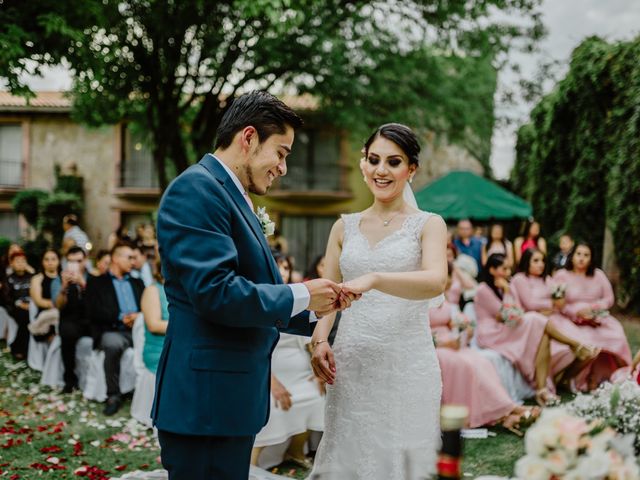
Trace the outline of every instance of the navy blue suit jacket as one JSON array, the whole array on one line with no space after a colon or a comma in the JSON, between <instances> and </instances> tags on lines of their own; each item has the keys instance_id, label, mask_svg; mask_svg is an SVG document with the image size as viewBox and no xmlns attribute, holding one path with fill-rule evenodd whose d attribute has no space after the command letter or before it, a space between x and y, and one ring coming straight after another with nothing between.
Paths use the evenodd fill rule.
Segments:
<instances>
[{"instance_id":1,"label":"navy blue suit jacket","mask_svg":"<svg viewBox=\"0 0 640 480\"><path fill-rule=\"evenodd\" d=\"M158 216L158 238L170 318L164 346L158 365L152 417L158 429L186 435L227 436L254 435L267 423L269 412L271 354L279 338L279 330L305 335L313 333L308 311L291 318L293 295L289 287L284 285L258 220L224 168L210 153L174 180L167 189L161 201Z\"/></svg>"}]
</instances>

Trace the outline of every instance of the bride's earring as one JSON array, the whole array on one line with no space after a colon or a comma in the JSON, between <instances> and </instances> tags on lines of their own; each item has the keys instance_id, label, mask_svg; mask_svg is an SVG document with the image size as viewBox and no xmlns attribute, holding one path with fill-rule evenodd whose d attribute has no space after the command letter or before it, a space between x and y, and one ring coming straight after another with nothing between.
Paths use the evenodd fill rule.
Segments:
<instances>
[{"instance_id":1,"label":"bride's earring","mask_svg":"<svg viewBox=\"0 0 640 480\"><path fill-rule=\"evenodd\" d=\"M367 183L367 179L366 176L363 176L363 179L364 183Z\"/></svg>"},{"instance_id":2,"label":"bride's earring","mask_svg":"<svg viewBox=\"0 0 640 480\"><path fill-rule=\"evenodd\" d=\"M413 177L410 177L409 180L410 185L413 181Z\"/></svg>"}]
</instances>

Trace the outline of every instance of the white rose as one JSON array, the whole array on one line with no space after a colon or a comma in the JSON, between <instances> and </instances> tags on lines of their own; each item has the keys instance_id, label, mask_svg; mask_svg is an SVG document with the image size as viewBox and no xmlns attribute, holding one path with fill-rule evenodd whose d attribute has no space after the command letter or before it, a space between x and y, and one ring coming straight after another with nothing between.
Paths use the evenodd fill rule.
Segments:
<instances>
[{"instance_id":1,"label":"white rose","mask_svg":"<svg viewBox=\"0 0 640 480\"><path fill-rule=\"evenodd\" d=\"M542 460L534 456L527 455L517 460L515 467L515 474L518 479L523 480L549 480L551 476L551 472L547 468Z\"/></svg>"},{"instance_id":2,"label":"white rose","mask_svg":"<svg viewBox=\"0 0 640 480\"><path fill-rule=\"evenodd\" d=\"M588 455L580 457L575 470L585 479L590 480L602 480L606 479L610 466L610 459L606 453L598 451L599 452L593 452Z\"/></svg>"},{"instance_id":3,"label":"white rose","mask_svg":"<svg viewBox=\"0 0 640 480\"><path fill-rule=\"evenodd\" d=\"M525 437L525 451L529 454L539 456L545 455L549 450L554 448L559 444L560 436L560 432L550 424L538 423L528 430Z\"/></svg>"},{"instance_id":4,"label":"white rose","mask_svg":"<svg viewBox=\"0 0 640 480\"><path fill-rule=\"evenodd\" d=\"M558 449L551 452L545 457L545 464L549 471L556 475L564 474L574 464L575 460L575 456L569 455L566 451Z\"/></svg>"}]
</instances>

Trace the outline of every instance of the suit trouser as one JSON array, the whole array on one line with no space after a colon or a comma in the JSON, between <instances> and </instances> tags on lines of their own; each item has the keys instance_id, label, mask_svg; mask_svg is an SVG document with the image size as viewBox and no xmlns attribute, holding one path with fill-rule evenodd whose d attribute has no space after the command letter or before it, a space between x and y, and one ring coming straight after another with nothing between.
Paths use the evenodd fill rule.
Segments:
<instances>
[{"instance_id":1,"label":"suit trouser","mask_svg":"<svg viewBox=\"0 0 640 480\"><path fill-rule=\"evenodd\" d=\"M120 394L119 378L120 376L120 362L122 355L126 349L133 346L132 335L131 331L111 331L103 333L100 344L100 348L104 351L105 356L104 361L104 365L107 388L107 394L109 397Z\"/></svg>"},{"instance_id":2,"label":"suit trouser","mask_svg":"<svg viewBox=\"0 0 640 480\"><path fill-rule=\"evenodd\" d=\"M83 336L88 335L88 327L84 324L67 321L61 319L59 327L59 334L61 342L61 353L64 369L64 382L66 386L78 386L78 379L75 372L76 364L76 346L79 339Z\"/></svg>"},{"instance_id":3,"label":"suit trouser","mask_svg":"<svg viewBox=\"0 0 640 480\"><path fill-rule=\"evenodd\" d=\"M161 457L163 466L169 473L169 480L248 480L251 452L255 436L224 437L220 436L195 436L179 434L158 430L158 437L161 448Z\"/></svg>"}]
</instances>

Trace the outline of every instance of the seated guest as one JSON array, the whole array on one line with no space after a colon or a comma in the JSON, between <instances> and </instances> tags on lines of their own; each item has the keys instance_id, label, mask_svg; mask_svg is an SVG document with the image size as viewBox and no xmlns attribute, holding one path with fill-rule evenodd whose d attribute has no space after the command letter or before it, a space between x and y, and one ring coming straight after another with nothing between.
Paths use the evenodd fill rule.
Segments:
<instances>
[{"instance_id":1,"label":"seated guest","mask_svg":"<svg viewBox=\"0 0 640 480\"><path fill-rule=\"evenodd\" d=\"M26 359L28 351L29 337L29 332L28 328L29 322L30 285L32 276L27 270L28 265L25 253L21 250L15 250L9 255L11 272L7 279L9 294L9 314L15 321L17 325L17 333L14 340L10 345L12 355L19 360Z\"/></svg>"},{"instance_id":2,"label":"seated guest","mask_svg":"<svg viewBox=\"0 0 640 480\"><path fill-rule=\"evenodd\" d=\"M145 337L142 358L146 371L139 376L133 398L131 408L131 416L149 427L152 426L150 414L152 406L155 384L155 376L163 347L169 319L168 303L164 287L164 279L161 273L161 265L159 256L156 256L154 264L154 283L146 287L143 293L141 301L141 307L144 318L144 325Z\"/></svg>"},{"instance_id":3,"label":"seated guest","mask_svg":"<svg viewBox=\"0 0 640 480\"><path fill-rule=\"evenodd\" d=\"M85 270L86 256L84 249L78 246L71 246L66 253L66 266L61 275L62 284L56 299L56 305L60 312L59 334L61 341L61 353L64 369L64 384L63 393L69 393L78 388L78 379L75 373L76 363L76 347L78 340L82 337L90 335L89 322L86 309L86 298L85 291L87 284L87 275Z\"/></svg>"},{"instance_id":4,"label":"seated guest","mask_svg":"<svg viewBox=\"0 0 640 480\"><path fill-rule=\"evenodd\" d=\"M13 273L13 269L12 269L10 260L11 256L15 253L24 253L23 249L19 244L15 243L11 243L9 246L6 254L7 264L5 267L5 270L7 277ZM34 276L35 270L32 266L28 264L28 258L27 261L27 265L25 269L29 273Z\"/></svg>"},{"instance_id":5,"label":"seated guest","mask_svg":"<svg viewBox=\"0 0 640 480\"><path fill-rule=\"evenodd\" d=\"M30 293L30 297L38 309L37 319L30 327L33 336L36 341L51 341L55 335L55 326L48 322L42 326L38 326L37 331L34 329L40 319L46 320L41 315L42 312L56 308L55 301L60 290L61 284L59 272L60 263L60 259L57 251L50 249L44 252L42 259L42 272L34 276L31 281ZM50 319L55 317L48 316Z\"/></svg>"},{"instance_id":6,"label":"seated guest","mask_svg":"<svg viewBox=\"0 0 640 480\"><path fill-rule=\"evenodd\" d=\"M74 214L68 214L63 217L63 227L64 233L61 251L66 257L66 251L73 246L80 246L86 253L91 247L88 236L80 227L78 217Z\"/></svg>"},{"instance_id":7,"label":"seated guest","mask_svg":"<svg viewBox=\"0 0 640 480\"><path fill-rule=\"evenodd\" d=\"M564 300L561 304L561 314L553 314L550 319L556 327L566 335L576 339L585 344L593 345L601 349L601 353L587 368L583 369L575 380L575 387L580 390L594 389L602 382L609 379L610 375L618 368L630 365L632 360L630 348L620 321L610 315L609 310L614 304L614 294L611 284L602 270L595 268L592 247L585 242L577 242L566 264L566 269L560 270L553 277L555 283L566 286Z\"/></svg>"},{"instance_id":8,"label":"seated guest","mask_svg":"<svg viewBox=\"0 0 640 480\"><path fill-rule=\"evenodd\" d=\"M516 304L526 312L536 312L548 317L554 313L558 313L559 303L559 298L555 300L552 298L561 296L558 292L554 292L552 283L546 274L545 255L533 247L524 252L518 267L518 272L511 281L510 288ZM547 324L547 332L553 339L551 345L551 368L553 375L566 382L575 376L598 355L600 350L592 345L582 344L575 339L564 335L552 322Z\"/></svg>"},{"instance_id":9,"label":"seated guest","mask_svg":"<svg viewBox=\"0 0 640 480\"><path fill-rule=\"evenodd\" d=\"M491 254L498 253L505 255L509 266L513 268L514 264L513 244L505 237L504 227L500 224L496 223L490 226L488 235L482 249L482 265L484 265Z\"/></svg>"},{"instance_id":10,"label":"seated guest","mask_svg":"<svg viewBox=\"0 0 640 480\"><path fill-rule=\"evenodd\" d=\"M98 251L95 258L95 268L90 273L95 276L99 276L107 273L108 272L111 260L110 251L102 249Z\"/></svg>"},{"instance_id":11,"label":"seated guest","mask_svg":"<svg viewBox=\"0 0 640 480\"><path fill-rule=\"evenodd\" d=\"M3 258L0 256L0 339L4 339L8 338L9 324L10 319L9 318L8 310L10 302L9 300L7 276L6 271L6 267L3 267Z\"/></svg>"},{"instance_id":12,"label":"seated guest","mask_svg":"<svg viewBox=\"0 0 640 480\"><path fill-rule=\"evenodd\" d=\"M464 254L471 257L475 260L478 271L482 268L482 260L481 255L483 243L478 237L473 236L473 226L470 220L466 219L458 221L457 230L457 235L453 242L459 254Z\"/></svg>"},{"instance_id":13,"label":"seated guest","mask_svg":"<svg viewBox=\"0 0 640 480\"><path fill-rule=\"evenodd\" d=\"M565 233L560 237L559 241L559 245L560 251L553 257L552 266L554 271L565 267L569 256L574 246L574 242L571 236Z\"/></svg>"},{"instance_id":14,"label":"seated guest","mask_svg":"<svg viewBox=\"0 0 640 480\"><path fill-rule=\"evenodd\" d=\"M122 405L122 399L119 387L120 365L121 357L125 350L133 345L131 328L140 312L140 301L145 286L141 280L131 277L132 264L134 256L131 246L124 244L118 244L111 250L111 264L108 273L97 277L91 277L88 282L86 294L86 304L91 324L94 346L104 351L105 356L104 363L108 399L103 413L108 416L115 414Z\"/></svg>"},{"instance_id":15,"label":"seated guest","mask_svg":"<svg viewBox=\"0 0 640 480\"><path fill-rule=\"evenodd\" d=\"M538 413L538 411L516 405L504 388L493 364L478 351L468 348L468 340L473 334L473 326L469 319L460 312L458 305L445 300L441 306L430 309L429 316L433 336L436 343L436 351L441 368L443 385L442 404L463 404L469 409L468 426L474 428L499 422L506 428L519 434L517 427L523 419ZM447 291L452 284L451 267Z\"/></svg>"},{"instance_id":16,"label":"seated guest","mask_svg":"<svg viewBox=\"0 0 640 480\"><path fill-rule=\"evenodd\" d=\"M115 245L121 243L130 244L134 243L132 239L129 234L128 227L122 223L116 230L116 231L111 233L108 238L108 251L111 251Z\"/></svg>"},{"instance_id":17,"label":"seated guest","mask_svg":"<svg viewBox=\"0 0 640 480\"><path fill-rule=\"evenodd\" d=\"M306 468L311 468L311 462L306 458L304 450L310 431L324 431L324 387L314 375L311 368L309 352L307 346L310 339L290 334L282 333L272 356L271 397L271 411L269 421L256 437L251 459L252 464L258 465L260 455L265 447L284 443L290 439L290 444L285 455L285 460L290 460ZM292 266L288 257L276 253L276 260L284 283L291 283Z\"/></svg>"},{"instance_id":18,"label":"seated guest","mask_svg":"<svg viewBox=\"0 0 640 480\"><path fill-rule=\"evenodd\" d=\"M479 285L474 302L477 319L477 343L479 347L495 350L514 364L528 382L536 388L536 401L542 406L556 403L559 399L552 391L553 384L550 379L550 336L555 336L555 331L547 327L549 321L547 317L536 312L524 312L518 308L510 290L508 279L510 272L505 255L493 254L488 258L484 273L484 281ZM563 341L562 336L556 340Z\"/></svg>"},{"instance_id":19,"label":"seated guest","mask_svg":"<svg viewBox=\"0 0 640 480\"><path fill-rule=\"evenodd\" d=\"M515 240L514 244L515 264L519 263L522 255L528 248L536 248L546 255L547 253L547 247L546 240L542 237L540 224L536 221L532 220L528 220L525 224L522 235Z\"/></svg>"},{"instance_id":20,"label":"seated guest","mask_svg":"<svg viewBox=\"0 0 640 480\"><path fill-rule=\"evenodd\" d=\"M132 263L133 267L131 271L131 276L138 279L141 279L146 287L153 283L153 276L150 265L145 254L142 251L141 246L135 245L137 246L132 246L133 252L133 258Z\"/></svg>"}]
</instances>

